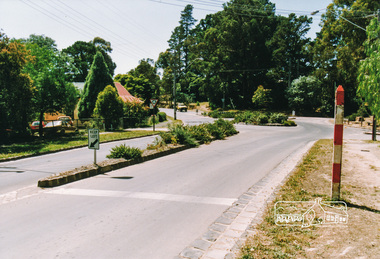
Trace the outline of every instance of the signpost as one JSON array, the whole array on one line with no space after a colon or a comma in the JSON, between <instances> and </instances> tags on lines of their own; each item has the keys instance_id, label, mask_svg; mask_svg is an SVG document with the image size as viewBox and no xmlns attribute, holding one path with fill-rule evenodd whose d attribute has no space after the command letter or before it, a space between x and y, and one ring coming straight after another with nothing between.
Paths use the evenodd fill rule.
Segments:
<instances>
[{"instance_id":1,"label":"signpost","mask_svg":"<svg viewBox=\"0 0 380 259\"><path fill-rule=\"evenodd\" d=\"M99 141L100 143L99 134L99 129L88 129L88 148L94 150L94 164L96 164L96 150L99 150Z\"/></svg>"},{"instance_id":2,"label":"signpost","mask_svg":"<svg viewBox=\"0 0 380 259\"><path fill-rule=\"evenodd\" d=\"M153 112L153 131L155 131L155 116L154 109L157 104L158 100L159 99L150 99L150 108Z\"/></svg>"}]
</instances>

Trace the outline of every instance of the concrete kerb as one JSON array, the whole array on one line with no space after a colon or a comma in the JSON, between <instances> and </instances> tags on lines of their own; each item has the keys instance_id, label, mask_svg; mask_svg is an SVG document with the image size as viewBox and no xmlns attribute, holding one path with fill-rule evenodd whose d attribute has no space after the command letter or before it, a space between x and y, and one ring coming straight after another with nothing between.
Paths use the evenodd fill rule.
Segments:
<instances>
[{"instance_id":1,"label":"concrete kerb","mask_svg":"<svg viewBox=\"0 0 380 259\"><path fill-rule=\"evenodd\" d=\"M85 166L69 171L63 172L49 176L38 181L38 187L46 188L47 187L54 187L62 185L83 179L105 173L122 168L154 159L182 151L191 148L190 146L180 145L177 147L171 148L171 149L143 156L141 158L129 160L123 159L111 159L103 161L95 165L95 164Z\"/></svg>"},{"instance_id":2,"label":"concrete kerb","mask_svg":"<svg viewBox=\"0 0 380 259\"><path fill-rule=\"evenodd\" d=\"M285 159L274 169L266 176L240 196L235 203L224 212L215 222L210 225L208 229L201 237L197 239L180 253L177 258L216 259L225 259L236 258L241 246L243 245L248 237L254 235L258 224L262 222L264 213L268 205L275 197L276 193L286 181L290 175L308 152L316 141L312 141L302 148L289 156Z\"/></svg>"}]
</instances>

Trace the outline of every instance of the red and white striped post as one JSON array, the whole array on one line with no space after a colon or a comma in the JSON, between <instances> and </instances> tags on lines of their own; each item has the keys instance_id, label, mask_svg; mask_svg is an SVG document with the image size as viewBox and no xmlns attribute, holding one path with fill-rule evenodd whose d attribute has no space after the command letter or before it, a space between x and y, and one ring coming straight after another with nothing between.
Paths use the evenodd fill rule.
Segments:
<instances>
[{"instance_id":1,"label":"red and white striped post","mask_svg":"<svg viewBox=\"0 0 380 259\"><path fill-rule=\"evenodd\" d=\"M332 181L332 200L340 200L340 191L342 159L343 132L344 107L344 89L340 84L336 91L335 102L335 114L334 137L333 158Z\"/></svg>"}]
</instances>

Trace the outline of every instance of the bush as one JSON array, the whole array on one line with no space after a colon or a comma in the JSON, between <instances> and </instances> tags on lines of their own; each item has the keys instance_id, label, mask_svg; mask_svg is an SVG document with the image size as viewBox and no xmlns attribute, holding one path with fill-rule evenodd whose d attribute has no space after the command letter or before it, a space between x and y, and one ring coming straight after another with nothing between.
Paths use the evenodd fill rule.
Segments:
<instances>
[{"instance_id":1,"label":"bush","mask_svg":"<svg viewBox=\"0 0 380 259\"><path fill-rule=\"evenodd\" d=\"M284 122L288 120L288 116L282 113L272 113L269 118L269 122L272 123L278 123L282 124Z\"/></svg>"},{"instance_id":2,"label":"bush","mask_svg":"<svg viewBox=\"0 0 380 259\"><path fill-rule=\"evenodd\" d=\"M177 142L177 143L192 146L197 146L198 144L190 132L188 128L179 124L175 124L169 126L170 133L173 135Z\"/></svg>"},{"instance_id":3,"label":"bush","mask_svg":"<svg viewBox=\"0 0 380 259\"><path fill-rule=\"evenodd\" d=\"M214 139L224 139L225 137L224 133L222 129L218 127L216 123L211 123L213 124L207 124L207 129Z\"/></svg>"},{"instance_id":4,"label":"bush","mask_svg":"<svg viewBox=\"0 0 380 259\"><path fill-rule=\"evenodd\" d=\"M200 144L209 143L212 141L212 136L208 130L208 128L206 124L199 124L201 125L197 125L191 126L189 127L189 131L192 135Z\"/></svg>"},{"instance_id":5,"label":"bush","mask_svg":"<svg viewBox=\"0 0 380 259\"><path fill-rule=\"evenodd\" d=\"M232 122L226 120L220 119L219 119L213 123L219 128L220 128L226 138L227 137L233 135L238 133L238 132L235 128Z\"/></svg>"},{"instance_id":6,"label":"bush","mask_svg":"<svg viewBox=\"0 0 380 259\"><path fill-rule=\"evenodd\" d=\"M269 117L265 114L260 114L257 119L257 123L261 124L265 124L269 122Z\"/></svg>"},{"instance_id":7,"label":"bush","mask_svg":"<svg viewBox=\"0 0 380 259\"><path fill-rule=\"evenodd\" d=\"M163 142L167 144L176 144L177 142L176 137L175 139L174 135L169 132L160 132L159 135Z\"/></svg>"},{"instance_id":8,"label":"bush","mask_svg":"<svg viewBox=\"0 0 380 259\"><path fill-rule=\"evenodd\" d=\"M105 157L109 158L118 158L133 159L138 158L142 156L143 151L138 148L126 146L127 145L123 144L119 146L117 146L111 149L111 153Z\"/></svg>"},{"instance_id":9,"label":"bush","mask_svg":"<svg viewBox=\"0 0 380 259\"><path fill-rule=\"evenodd\" d=\"M284 121L283 124L285 126L297 126L297 125L294 121L290 120L286 121Z\"/></svg>"},{"instance_id":10,"label":"bush","mask_svg":"<svg viewBox=\"0 0 380 259\"><path fill-rule=\"evenodd\" d=\"M158 111L157 116L159 120L159 122L163 122L167 120L166 115L166 113L164 112L159 112Z\"/></svg>"}]
</instances>

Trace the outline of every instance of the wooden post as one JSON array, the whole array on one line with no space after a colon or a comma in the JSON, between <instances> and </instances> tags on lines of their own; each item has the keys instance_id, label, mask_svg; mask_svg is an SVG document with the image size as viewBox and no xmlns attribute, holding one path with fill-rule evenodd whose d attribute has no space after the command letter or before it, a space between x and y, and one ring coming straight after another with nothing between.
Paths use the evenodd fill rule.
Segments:
<instances>
[{"instance_id":1,"label":"wooden post","mask_svg":"<svg viewBox=\"0 0 380 259\"><path fill-rule=\"evenodd\" d=\"M340 198L341 171L343 138L343 130L344 108L344 89L340 84L336 91L336 95L335 106L336 107L334 131L334 138L333 157L332 180L332 200L339 200Z\"/></svg>"}]
</instances>

